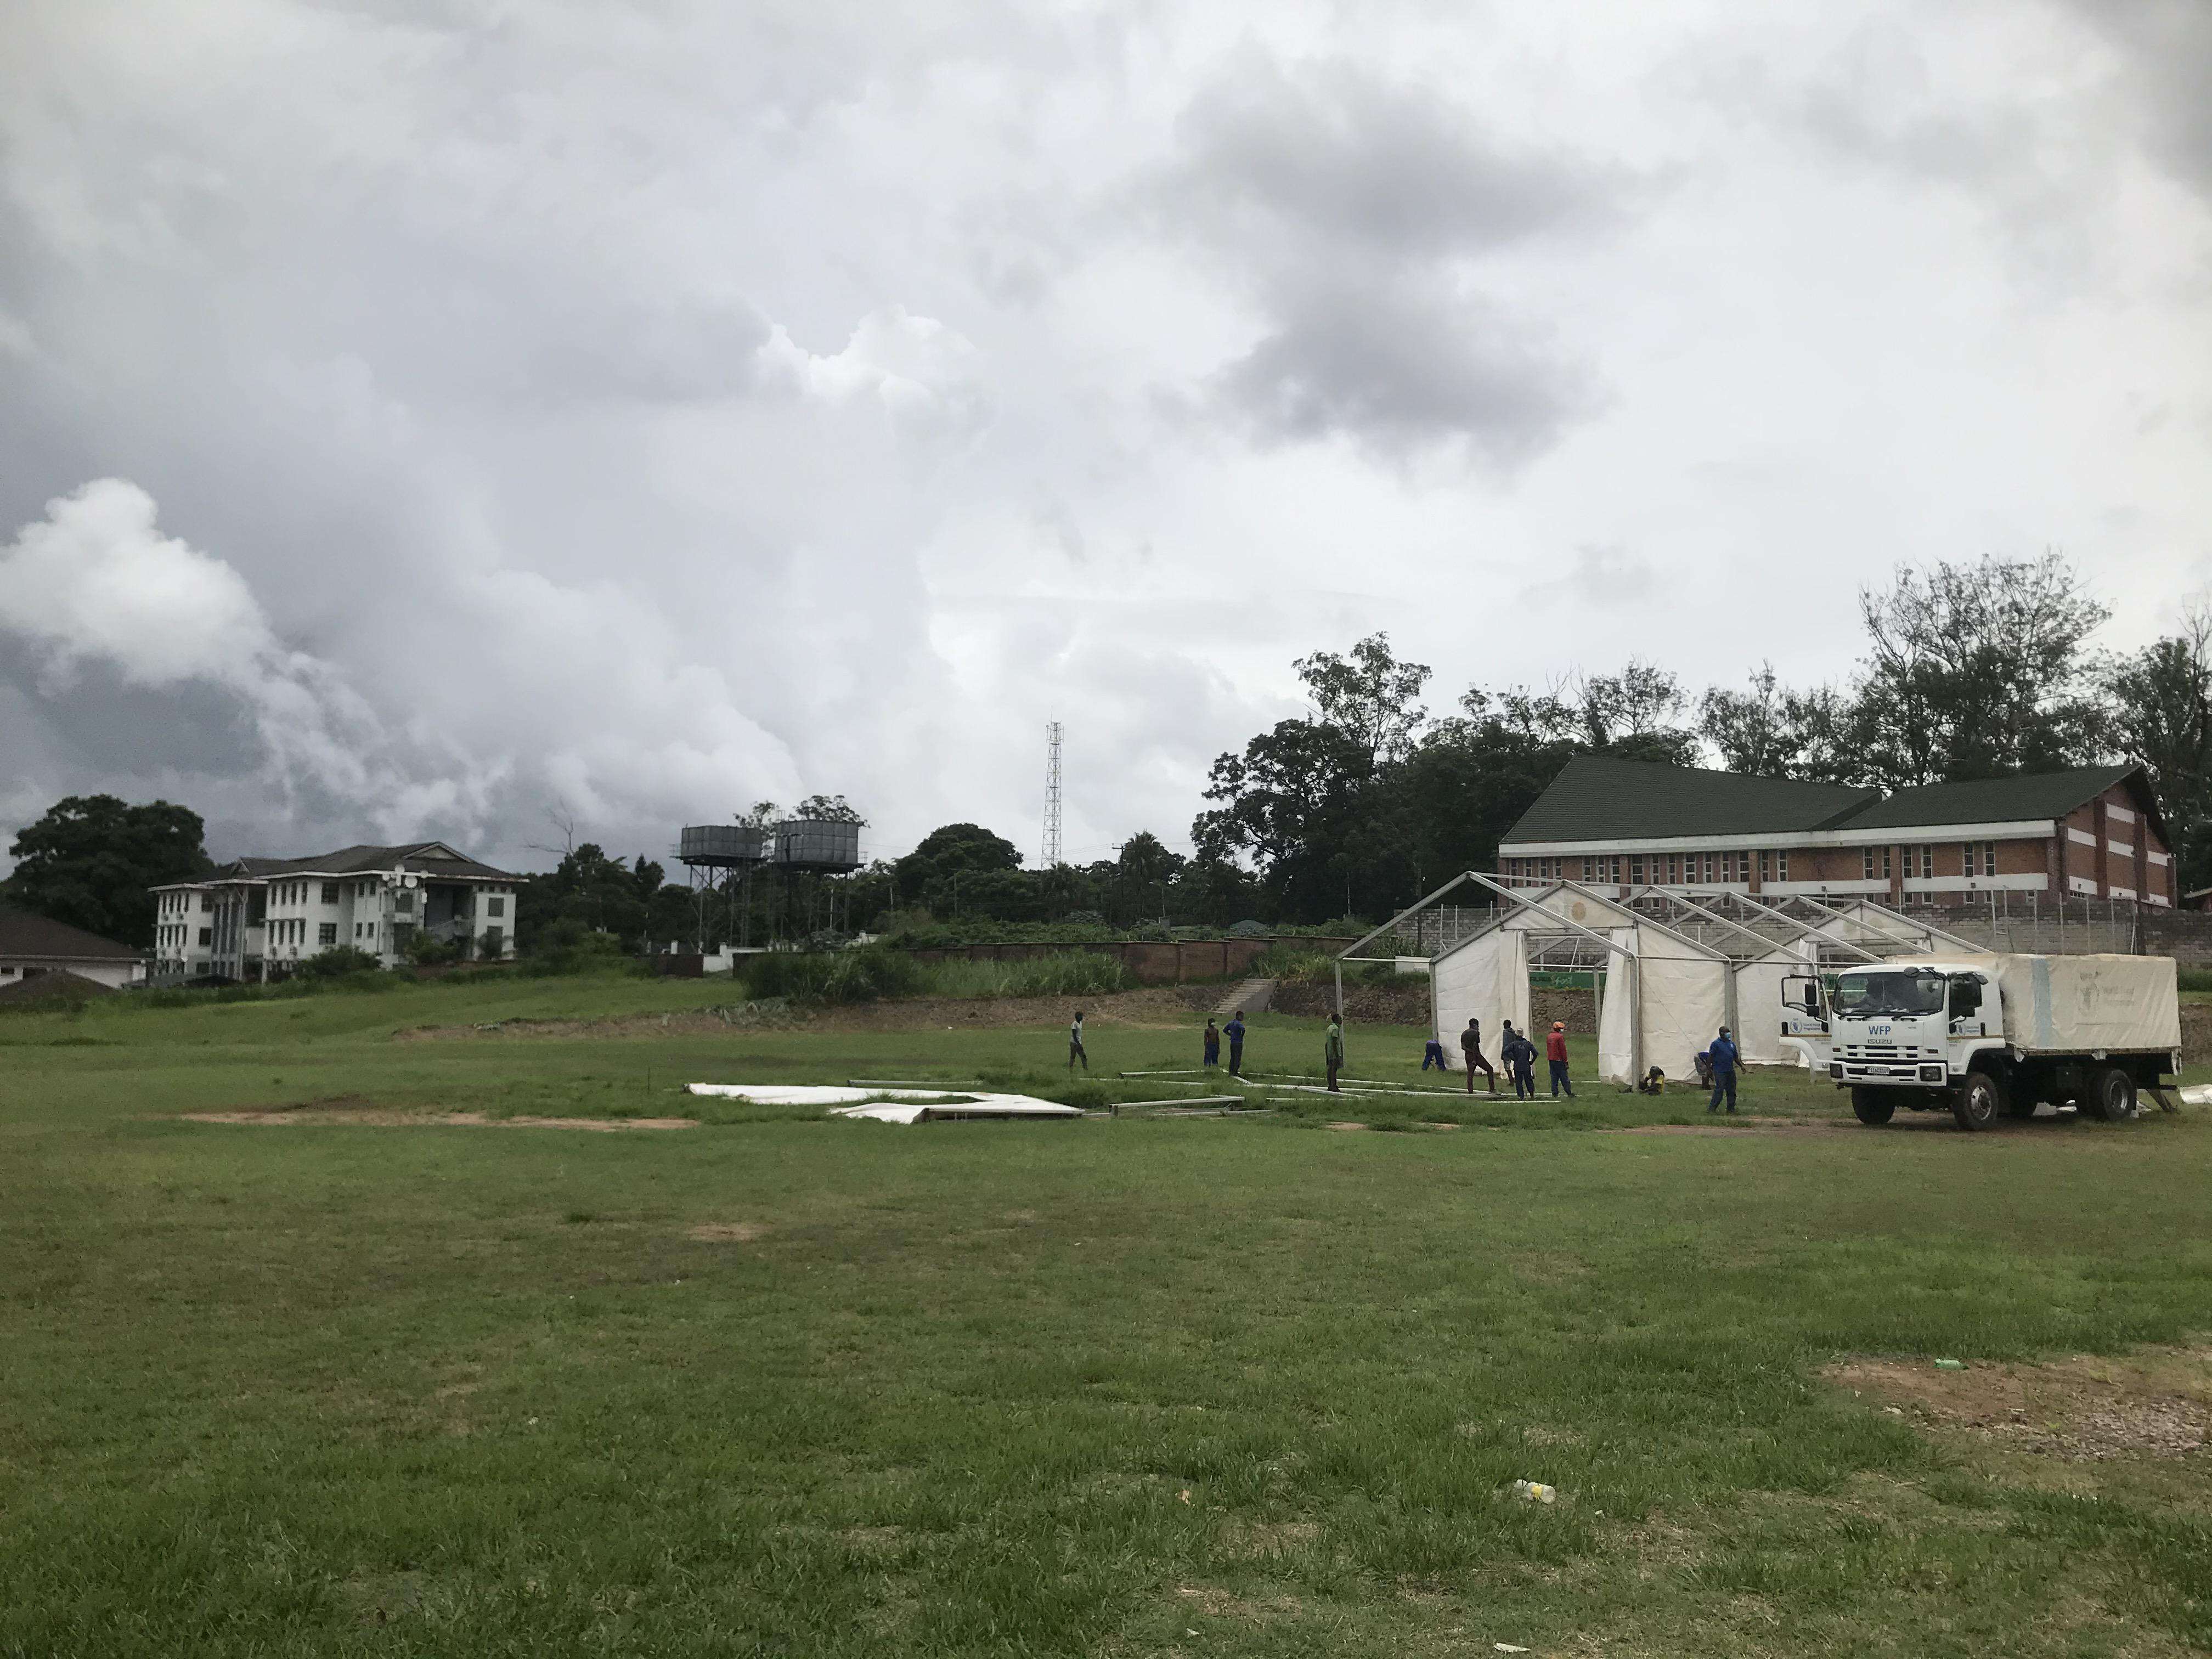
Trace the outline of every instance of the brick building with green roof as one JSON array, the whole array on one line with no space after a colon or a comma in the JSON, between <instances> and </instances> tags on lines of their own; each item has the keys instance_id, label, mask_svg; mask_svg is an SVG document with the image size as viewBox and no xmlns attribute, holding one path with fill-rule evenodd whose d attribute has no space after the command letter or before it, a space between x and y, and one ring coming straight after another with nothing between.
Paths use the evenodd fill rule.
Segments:
<instances>
[{"instance_id":1,"label":"brick building with green roof","mask_svg":"<svg viewBox=\"0 0 2212 1659\"><path fill-rule=\"evenodd\" d=\"M1499 869L1511 877L1577 879L1607 890L1650 885L1771 895L1829 894L1947 903L1994 891L2115 897L2171 907L2179 898L2171 848L2156 800L2141 767L2115 766L1925 786L1885 796L1880 792L1584 755L1572 761L1500 842Z\"/></svg>"}]
</instances>

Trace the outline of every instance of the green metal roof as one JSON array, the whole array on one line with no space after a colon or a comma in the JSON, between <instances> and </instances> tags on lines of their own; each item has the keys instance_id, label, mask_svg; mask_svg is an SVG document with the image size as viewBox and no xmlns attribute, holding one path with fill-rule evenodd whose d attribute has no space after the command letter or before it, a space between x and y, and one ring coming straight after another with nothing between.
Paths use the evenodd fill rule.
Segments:
<instances>
[{"instance_id":1,"label":"green metal roof","mask_svg":"<svg viewBox=\"0 0 2212 1659\"><path fill-rule=\"evenodd\" d=\"M1504 845L1779 833L1829 827L1851 811L1880 802L1875 791L1584 755L1572 760L1504 838Z\"/></svg>"},{"instance_id":2,"label":"green metal roof","mask_svg":"<svg viewBox=\"0 0 2212 1659\"><path fill-rule=\"evenodd\" d=\"M2123 765L1936 784L1905 789L1853 814L1844 827L1853 829L1895 828L2060 818L2135 774L2136 767Z\"/></svg>"},{"instance_id":3,"label":"green metal roof","mask_svg":"<svg viewBox=\"0 0 2212 1659\"><path fill-rule=\"evenodd\" d=\"M2118 783L2132 780L2139 804L2165 837L2156 803L2137 766L2119 765L1931 785L1904 790L1886 799L1875 791L1583 755L1572 760L1502 841L1507 848L1529 843L1605 842L1666 838L1783 834L1816 830L1915 828L2058 819Z\"/></svg>"}]
</instances>

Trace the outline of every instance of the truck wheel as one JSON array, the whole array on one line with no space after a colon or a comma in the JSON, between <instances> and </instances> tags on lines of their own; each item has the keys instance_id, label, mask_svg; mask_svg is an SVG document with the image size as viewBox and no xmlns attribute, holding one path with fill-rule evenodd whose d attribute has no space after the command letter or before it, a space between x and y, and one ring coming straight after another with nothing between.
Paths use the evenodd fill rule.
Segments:
<instances>
[{"instance_id":1,"label":"truck wheel","mask_svg":"<svg viewBox=\"0 0 2212 1659\"><path fill-rule=\"evenodd\" d=\"M1855 1115L1862 1124L1872 1127L1885 1125L1892 1120L1895 1109L1895 1100L1890 1091L1856 1085L1851 1091L1851 1104Z\"/></svg>"},{"instance_id":2,"label":"truck wheel","mask_svg":"<svg viewBox=\"0 0 2212 1659\"><path fill-rule=\"evenodd\" d=\"M2002 1104L2002 1093L1995 1079L1987 1073L1970 1073L1953 1097L1952 1109L1955 1121L1963 1130L1978 1131L1990 1127L1998 1116Z\"/></svg>"},{"instance_id":3,"label":"truck wheel","mask_svg":"<svg viewBox=\"0 0 2212 1659\"><path fill-rule=\"evenodd\" d=\"M2087 1114L2106 1122L2125 1121L2136 1116L2139 1104L2133 1079L2124 1069L2112 1066L2095 1073L2081 1103Z\"/></svg>"}]
</instances>

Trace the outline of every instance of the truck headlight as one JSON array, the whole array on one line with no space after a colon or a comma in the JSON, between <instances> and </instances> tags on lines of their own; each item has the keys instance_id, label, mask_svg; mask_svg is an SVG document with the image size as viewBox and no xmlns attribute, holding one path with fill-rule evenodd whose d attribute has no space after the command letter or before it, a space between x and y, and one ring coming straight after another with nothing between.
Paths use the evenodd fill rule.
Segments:
<instances>
[{"instance_id":1,"label":"truck headlight","mask_svg":"<svg viewBox=\"0 0 2212 1659\"><path fill-rule=\"evenodd\" d=\"M1844 1078L1844 1066L1840 1061L1832 1061L1829 1069L1832 1079L1840 1081Z\"/></svg>"}]
</instances>

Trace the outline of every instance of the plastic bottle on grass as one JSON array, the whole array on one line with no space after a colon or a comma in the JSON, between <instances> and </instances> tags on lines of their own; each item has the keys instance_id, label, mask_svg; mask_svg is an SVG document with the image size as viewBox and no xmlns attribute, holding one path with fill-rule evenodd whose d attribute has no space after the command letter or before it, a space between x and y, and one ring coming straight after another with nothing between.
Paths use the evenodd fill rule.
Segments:
<instances>
[{"instance_id":1,"label":"plastic bottle on grass","mask_svg":"<svg viewBox=\"0 0 2212 1659\"><path fill-rule=\"evenodd\" d=\"M1557 1501L1557 1489L1550 1486L1525 1480L1516 1480L1512 1489L1516 1495L1528 1501L1549 1504Z\"/></svg>"}]
</instances>

